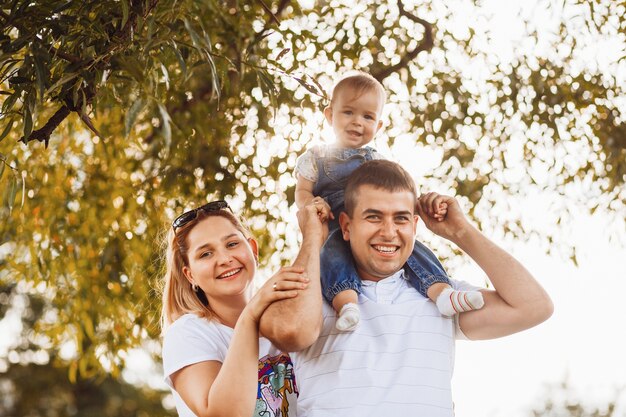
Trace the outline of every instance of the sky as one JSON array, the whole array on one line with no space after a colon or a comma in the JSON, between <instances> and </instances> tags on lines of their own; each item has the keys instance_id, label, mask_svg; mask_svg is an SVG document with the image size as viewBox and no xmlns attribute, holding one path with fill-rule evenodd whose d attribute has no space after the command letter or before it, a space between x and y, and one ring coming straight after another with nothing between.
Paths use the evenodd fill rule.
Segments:
<instances>
[{"instance_id":1,"label":"sky","mask_svg":"<svg viewBox=\"0 0 626 417\"><path fill-rule=\"evenodd\" d=\"M539 326L509 337L488 341L457 341L456 365L453 381L453 393L457 417L512 417L532 415L531 411L545 402L550 392L564 382L569 384L567 400L591 407L598 407L617 401L614 417L626 416L626 333L623 322L626 287L626 249L623 244L607 241L607 230L616 225L608 213L597 213L591 217L582 210L572 221L570 234L577 249L578 267L570 259L557 255L547 256L544 251L527 242L508 243L497 242L515 256L534 274L551 296L555 309L553 316ZM485 276L476 266L466 265L457 272L455 278L466 280L480 285ZM611 230L626 237L626 230ZM550 394L556 401L563 396ZM625 223L616 222L623 228Z\"/></svg>"},{"instance_id":2,"label":"sky","mask_svg":"<svg viewBox=\"0 0 626 417\"><path fill-rule=\"evenodd\" d=\"M550 256L534 241L494 240L515 256L535 275L551 296L556 310L549 320L535 328L505 338L488 341L458 341L452 391L457 417L508 417L531 416L533 408L540 407L548 399L584 404L589 407L600 407L610 402L618 403L613 417L626 417L626 331L623 323L626 288L626 231L623 208L618 213L597 211L592 217L584 207L568 200L572 216L570 221L561 226L559 243L576 247L577 265L558 249ZM503 60L524 37L523 25L517 14L521 8L526 15L531 15L538 28L550 31L555 19L548 13L536 8L537 1L485 1L485 6L493 15L485 22L492 34L490 46ZM517 201L529 228L553 227L554 213L546 212L547 202L560 199L562 204L568 197L545 193ZM455 277L482 286L485 275L474 265L469 263L455 270ZM611 43L585 51L590 62L605 62L618 47ZM569 389L559 391L558 387L566 381ZM624 82L626 73L617 76ZM573 190L584 196L585 190Z\"/></svg>"}]
</instances>

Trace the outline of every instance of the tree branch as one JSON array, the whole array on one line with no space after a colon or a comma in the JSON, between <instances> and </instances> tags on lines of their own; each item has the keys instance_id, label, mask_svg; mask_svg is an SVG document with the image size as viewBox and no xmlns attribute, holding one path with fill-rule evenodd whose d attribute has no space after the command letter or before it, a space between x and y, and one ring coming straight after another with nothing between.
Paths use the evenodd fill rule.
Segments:
<instances>
[{"instance_id":1,"label":"tree branch","mask_svg":"<svg viewBox=\"0 0 626 417\"><path fill-rule=\"evenodd\" d=\"M280 24L280 20L277 17L271 10L269 6L267 6L263 0L257 0L261 5L264 10L270 15L270 18L272 21L273 19L276 24Z\"/></svg>"},{"instance_id":2,"label":"tree branch","mask_svg":"<svg viewBox=\"0 0 626 417\"><path fill-rule=\"evenodd\" d=\"M424 37L421 43L417 45L417 47L403 56L397 64L385 68L372 74L378 81L382 81L387 77L403 68L406 68L411 61L422 51L430 51L434 45L433 30L432 24L406 11L401 0L397 0L397 5L401 16L404 16L416 23L421 24L424 28Z\"/></svg>"},{"instance_id":3,"label":"tree branch","mask_svg":"<svg viewBox=\"0 0 626 417\"><path fill-rule=\"evenodd\" d=\"M82 103L78 105L72 103L65 99L65 104L55 112L55 113L46 123L43 127L32 132L28 138L21 137L19 141L27 145L29 141L37 140L44 143L47 149L51 135L60 124L73 111L77 113L90 130L100 137L101 136L87 115L82 112ZM132 34L137 23L138 13L132 13L124 27L119 29L111 35L111 39L116 39L112 44L108 51L102 55L110 55L100 62L106 63L113 54L124 48L124 46L132 42ZM145 18L156 6L159 0L151 0L144 9L142 0L135 0L130 5L142 8L142 17ZM68 54L50 46L50 51L60 58L73 63L82 62L81 58ZM85 105L90 105L96 93L94 85L93 88L87 88L86 93L86 101ZM93 64L94 60L87 60L81 67L86 68ZM2 17L8 22L10 16L0 10L0 17Z\"/></svg>"},{"instance_id":4,"label":"tree branch","mask_svg":"<svg viewBox=\"0 0 626 417\"><path fill-rule=\"evenodd\" d=\"M60 109L55 112L55 113L47 122L43 127L32 132L28 138L21 137L19 141L25 144L33 140L37 140L44 143L47 149L50 137L53 132L60 124L72 111L64 104Z\"/></svg>"}]
</instances>

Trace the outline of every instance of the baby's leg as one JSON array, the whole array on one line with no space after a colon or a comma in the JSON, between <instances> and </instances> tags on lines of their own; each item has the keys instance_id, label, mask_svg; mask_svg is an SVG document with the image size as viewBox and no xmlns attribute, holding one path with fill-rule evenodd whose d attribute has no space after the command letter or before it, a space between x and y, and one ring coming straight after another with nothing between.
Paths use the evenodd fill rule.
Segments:
<instances>
[{"instance_id":1,"label":"baby's leg","mask_svg":"<svg viewBox=\"0 0 626 417\"><path fill-rule=\"evenodd\" d=\"M339 313L345 305L349 303L357 304L358 296L357 292L351 289L347 289L336 294L332 301L333 308Z\"/></svg>"},{"instance_id":2,"label":"baby's leg","mask_svg":"<svg viewBox=\"0 0 626 417\"><path fill-rule=\"evenodd\" d=\"M343 240L340 230L332 232L323 247L320 255L321 281L324 298L329 302L338 313L336 328L341 331L350 331L355 329L358 324L360 317L357 301L360 288L360 281L355 269L349 245Z\"/></svg>"},{"instance_id":3,"label":"baby's leg","mask_svg":"<svg viewBox=\"0 0 626 417\"><path fill-rule=\"evenodd\" d=\"M350 289L339 292L333 299L332 303L333 307L339 314L336 324L336 328L341 331L351 331L355 329L360 320L360 311L357 303L358 299L358 295L356 291Z\"/></svg>"},{"instance_id":4,"label":"baby's leg","mask_svg":"<svg viewBox=\"0 0 626 417\"><path fill-rule=\"evenodd\" d=\"M448 277L443 267L432 251L419 241L415 241L414 249L408 261L409 266L415 275L409 277L409 282L424 296L435 302L440 313L445 316L452 316L458 313L482 308L484 301L482 295L479 291L457 291L452 288Z\"/></svg>"},{"instance_id":5,"label":"baby's leg","mask_svg":"<svg viewBox=\"0 0 626 417\"><path fill-rule=\"evenodd\" d=\"M436 303L438 309L443 316L452 316L459 313L478 309L482 308L484 304L484 300L480 291L460 291L454 290L449 284L438 282L430 286L427 291L429 299Z\"/></svg>"}]
</instances>

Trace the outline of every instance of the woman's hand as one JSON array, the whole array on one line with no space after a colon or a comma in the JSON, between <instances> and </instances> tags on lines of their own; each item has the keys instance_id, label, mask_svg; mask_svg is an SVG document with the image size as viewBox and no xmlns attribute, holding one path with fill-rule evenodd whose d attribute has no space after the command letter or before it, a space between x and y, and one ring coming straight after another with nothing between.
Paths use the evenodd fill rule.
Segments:
<instances>
[{"instance_id":1,"label":"woman's hand","mask_svg":"<svg viewBox=\"0 0 626 417\"><path fill-rule=\"evenodd\" d=\"M283 267L275 274L263 285L249 302L242 313L242 316L246 315L256 323L258 323L262 314L271 303L277 301L296 297L299 290L305 290L308 286L309 280L302 267Z\"/></svg>"}]
</instances>

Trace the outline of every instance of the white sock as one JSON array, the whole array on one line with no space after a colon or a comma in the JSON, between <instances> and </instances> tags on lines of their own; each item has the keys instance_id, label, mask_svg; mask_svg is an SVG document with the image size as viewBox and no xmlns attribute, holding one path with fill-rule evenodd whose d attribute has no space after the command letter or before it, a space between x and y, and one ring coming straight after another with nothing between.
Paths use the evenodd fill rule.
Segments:
<instances>
[{"instance_id":1,"label":"white sock","mask_svg":"<svg viewBox=\"0 0 626 417\"><path fill-rule=\"evenodd\" d=\"M354 330L357 326L360 320L360 311L358 305L354 303L347 303L340 309L339 316L336 322L336 328L341 331L350 331Z\"/></svg>"},{"instance_id":2,"label":"white sock","mask_svg":"<svg viewBox=\"0 0 626 417\"><path fill-rule=\"evenodd\" d=\"M483 307L484 301L480 291L458 291L448 288L441 292L436 301L437 307L441 314L449 317L459 313L479 309Z\"/></svg>"}]
</instances>

